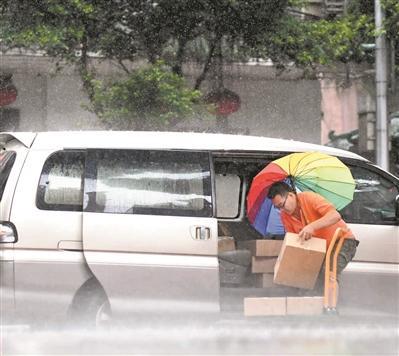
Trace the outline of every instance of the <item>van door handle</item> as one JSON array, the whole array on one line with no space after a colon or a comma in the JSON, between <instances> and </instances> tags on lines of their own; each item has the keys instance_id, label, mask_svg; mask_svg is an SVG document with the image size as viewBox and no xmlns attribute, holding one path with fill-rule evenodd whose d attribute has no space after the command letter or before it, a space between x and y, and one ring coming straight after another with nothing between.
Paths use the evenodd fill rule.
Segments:
<instances>
[{"instance_id":1,"label":"van door handle","mask_svg":"<svg viewBox=\"0 0 399 356\"><path fill-rule=\"evenodd\" d=\"M72 240L61 240L60 242L59 240L57 247L59 250L74 251L83 251L83 245L82 241Z\"/></svg>"},{"instance_id":2,"label":"van door handle","mask_svg":"<svg viewBox=\"0 0 399 356\"><path fill-rule=\"evenodd\" d=\"M210 229L211 228L201 226L197 226L196 228L195 226L195 239L198 240L209 240L211 236Z\"/></svg>"}]
</instances>

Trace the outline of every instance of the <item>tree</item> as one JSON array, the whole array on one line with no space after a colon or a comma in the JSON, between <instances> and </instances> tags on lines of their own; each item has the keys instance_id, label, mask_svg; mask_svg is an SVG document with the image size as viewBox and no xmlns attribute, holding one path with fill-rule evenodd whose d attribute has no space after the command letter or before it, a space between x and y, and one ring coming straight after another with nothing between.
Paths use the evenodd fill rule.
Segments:
<instances>
[{"instance_id":1,"label":"tree","mask_svg":"<svg viewBox=\"0 0 399 356\"><path fill-rule=\"evenodd\" d=\"M293 15L292 6L306 5L306 0L157 0L6 0L0 3L0 31L1 45L4 50L17 47L42 50L60 63L74 63L78 68L91 103L97 102L92 107L101 116L99 98L106 100L98 91L113 92L105 84L100 86L91 60L94 53L102 59L115 61L123 70L127 78L133 75L128 63L144 57L157 71L156 62L161 59L180 77L183 73L183 64L188 61L198 61L202 66L202 71L194 82L194 90L200 89L212 65L222 68L224 62L238 60L244 61L250 57L271 59L278 67L283 68L290 64L313 69L320 64L327 65L337 62L348 63L372 60L370 53L364 51L362 44L374 42L373 0L351 0L347 15L339 18L304 20ZM383 0L387 12L386 31L398 45L398 0ZM218 79L222 88L222 75ZM128 84L127 79L120 83Z\"/></svg>"},{"instance_id":2,"label":"tree","mask_svg":"<svg viewBox=\"0 0 399 356\"><path fill-rule=\"evenodd\" d=\"M163 57L166 48L173 48L173 56L167 58L172 62L174 71L180 75L186 48L190 41L201 38L207 42L207 53L204 70L208 68L207 63L211 61L216 47L223 38L231 42L242 43L251 46L256 44L259 33L272 32L288 4L289 0L258 0L249 2L245 0L165 0L154 1L146 0L131 1L127 0L4 0L0 6L2 12L1 37L5 47L34 47L45 50L50 56L87 66L87 52L100 53L104 58L115 60L128 72L127 68L123 66L123 60L133 60L144 56L152 64ZM76 57L76 51L80 51L80 57Z\"/></svg>"},{"instance_id":3,"label":"tree","mask_svg":"<svg viewBox=\"0 0 399 356\"><path fill-rule=\"evenodd\" d=\"M386 35L387 39L390 43L395 55L395 60L397 64L396 67L397 74L399 71L399 2L396 0L381 0L381 5L385 12L385 20L383 25ZM349 6L348 11L353 16L367 16L374 20L374 6L375 0L353 0L349 2ZM372 39L367 43L374 43L375 32Z\"/></svg>"},{"instance_id":4,"label":"tree","mask_svg":"<svg viewBox=\"0 0 399 356\"><path fill-rule=\"evenodd\" d=\"M399 2L396 0L383 0L382 5L386 13L386 17L384 26L386 30L387 34L387 39L391 41L391 47L394 47L395 55L396 71L396 75L399 75Z\"/></svg>"},{"instance_id":5,"label":"tree","mask_svg":"<svg viewBox=\"0 0 399 356\"><path fill-rule=\"evenodd\" d=\"M281 18L279 25L279 31L268 37L264 37L263 42L263 46L259 46L255 49L260 57L269 57L278 65L283 66L290 62L303 67L313 67L316 65L326 65L338 62L344 63L355 62L360 62L365 59L367 55L364 51L361 45L369 41L373 34L373 26L371 18L366 15L356 16L349 15L332 21L323 19L315 21L305 21L292 16L285 16Z\"/></svg>"},{"instance_id":6,"label":"tree","mask_svg":"<svg viewBox=\"0 0 399 356\"><path fill-rule=\"evenodd\" d=\"M108 106L113 100L112 93L118 88L122 90L122 84L127 86L128 79L110 87L98 83L94 69L91 65L90 54L99 54L101 58L117 62L129 77L132 73L126 63L144 57L153 65L160 59L164 59L176 74L182 75L182 67L187 58L187 48L195 46L200 40L205 43L205 55L202 60L203 70L195 82L194 89L199 89L216 57L222 59L221 48L223 42L235 47L237 43L249 46L257 44L258 33L271 32L287 5L289 0L258 0L249 2L242 0L157 0L159 1L141 0L134 1L126 0L4 0L1 4L0 36L3 49L19 47L45 51L50 56L57 59L58 63L72 63L77 65L86 90L93 105L92 109L100 116L105 117L99 109ZM138 112L133 112L132 117L138 118ZM104 105L99 105L99 100L105 100ZM99 90L104 90L104 95L99 95ZM180 85L175 81L177 92ZM191 97L196 98L196 90ZM112 97L106 98L106 92ZM182 107L186 105L184 97ZM146 120L147 115L141 117ZM155 71L160 69L154 66Z\"/></svg>"},{"instance_id":7,"label":"tree","mask_svg":"<svg viewBox=\"0 0 399 356\"><path fill-rule=\"evenodd\" d=\"M103 81L93 80L94 92L92 104L101 119L110 126L125 129L132 129L157 128L175 123L184 118L195 114L194 105L199 99L202 93L187 88L182 77L172 72L162 62L158 62L153 65L130 73L125 79L105 84Z\"/></svg>"}]
</instances>

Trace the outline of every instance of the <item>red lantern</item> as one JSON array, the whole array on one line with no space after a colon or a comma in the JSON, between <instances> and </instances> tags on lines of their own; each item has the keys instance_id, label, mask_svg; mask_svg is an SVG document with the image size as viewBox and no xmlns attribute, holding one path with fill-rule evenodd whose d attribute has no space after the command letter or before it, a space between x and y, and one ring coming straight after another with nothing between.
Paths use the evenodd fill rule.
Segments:
<instances>
[{"instance_id":1,"label":"red lantern","mask_svg":"<svg viewBox=\"0 0 399 356\"><path fill-rule=\"evenodd\" d=\"M0 75L0 107L8 105L12 103L16 100L18 93L16 87L13 85L12 80L12 74L8 74L6 75Z\"/></svg>"},{"instance_id":2,"label":"red lantern","mask_svg":"<svg viewBox=\"0 0 399 356\"><path fill-rule=\"evenodd\" d=\"M213 104L214 108L209 111L215 115L222 116L227 116L239 110L240 106L240 97L235 93L225 88L219 90L213 91L205 96L204 101L209 104Z\"/></svg>"},{"instance_id":3,"label":"red lantern","mask_svg":"<svg viewBox=\"0 0 399 356\"><path fill-rule=\"evenodd\" d=\"M0 106L5 106L15 102L15 101L17 97L17 90L13 85L5 87L1 88L0 89Z\"/></svg>"}]
</instances>

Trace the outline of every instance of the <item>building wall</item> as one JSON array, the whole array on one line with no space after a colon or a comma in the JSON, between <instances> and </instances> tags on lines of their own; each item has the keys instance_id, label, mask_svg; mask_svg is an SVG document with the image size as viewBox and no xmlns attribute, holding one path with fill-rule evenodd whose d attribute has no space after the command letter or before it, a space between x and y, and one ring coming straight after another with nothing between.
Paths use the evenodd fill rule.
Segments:
<instances>
[{"instance_id":1,"label":"building wall","mask_svg":"<svg viewBox=\"0 0 399 356\"><path fill-rule=\"evenodd\" d=\"M348 132L356 129L359 127L358 112L358 89L355 82L348 86L338 85L336 79L322 79L320 81L322 96L322 102L321 106L323 114L323 118L321 128L321 142L324 144L329 141L328 134L332 131L334 131L336 135Z\"/></svg>"},{"instance_id":2,"label":"building wall","mask_svg":"<svg viewBox=\"0 0 399 356\"><path fill-rule=\"evenodd\" d=\"M86 110L83 106L87 101L84 91L82 89L81 83L77 76L61 74L54 76L38 73L24 73L19 72L13 76L13 80L18 90L18 96L16 101L10 106L20 110L20 115L19 124L17 128L18 131L43 131L100 128L102 127L96 116Z\"/></svg>"}]
</instances>

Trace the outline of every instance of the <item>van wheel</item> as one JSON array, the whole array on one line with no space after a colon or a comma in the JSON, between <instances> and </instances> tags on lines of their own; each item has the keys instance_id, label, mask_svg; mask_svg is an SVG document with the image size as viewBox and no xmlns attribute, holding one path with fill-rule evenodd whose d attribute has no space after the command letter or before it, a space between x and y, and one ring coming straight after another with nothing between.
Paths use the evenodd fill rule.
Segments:
<instances>
[{"instance_id":1,"label":"van wheel","mask_svg":"<svg viewBox=\"0 0 399 356\"><path fill-rule=\"evenodd\" d=\"M104 289L95 277L91 277L79 288L74 297L68 311L68 322L73 326L96 327L105 326L111 319L111 307Z\"/></svg>"}]
</instances>

